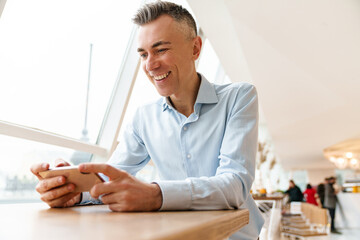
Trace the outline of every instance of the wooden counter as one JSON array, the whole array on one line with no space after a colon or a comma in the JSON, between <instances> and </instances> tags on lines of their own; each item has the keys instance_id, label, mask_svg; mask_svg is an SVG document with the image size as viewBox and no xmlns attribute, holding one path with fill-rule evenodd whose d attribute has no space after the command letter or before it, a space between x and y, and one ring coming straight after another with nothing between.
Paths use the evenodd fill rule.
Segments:
<instances>
[{"instance_id":1,"label":"wooden counter","mask_svg":"<svg viewBox=\"0 0 360 240\"><path fill-rule=\"evenodd\" d=\"M194 239L198 240L203 239L222 239L226 238L238 230L249 222L249 214L248 210L196 211L150 212L128 213L119 213L110 211L106 205L101 205L87 206L57 209L51 209L43 203L35 203L30 204L4 204L0 205L0 239L64 239L68 240L73 239L94 239L98 240L105 239L185 239L189 240Z\"/></svg>"},{"instance_id":2,"label":"wooden counter","mask_svg":"<svg viewBox=\"0 0 360 240\"><path fill-rule=\"evenodd\" d=\"M284 196L253 196L253 199L256 200L267 200L282 201L284 198Z\"/></svg>"}]
</instances>

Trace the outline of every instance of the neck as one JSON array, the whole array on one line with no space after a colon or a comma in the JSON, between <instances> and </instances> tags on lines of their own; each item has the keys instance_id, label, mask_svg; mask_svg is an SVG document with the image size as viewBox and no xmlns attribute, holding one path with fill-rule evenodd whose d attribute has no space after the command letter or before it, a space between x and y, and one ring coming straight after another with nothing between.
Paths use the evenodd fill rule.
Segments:
<instances>
[{"instance_id":1,"label":"neck","mask_svg":"<svg viewBox=\"0 0 360 240\"><path fill-rule=\"evenodd\" d=\"M191 78L193 78L190 82L189 80L189 85L187 89L181 93L171 95L169 98L174 108L179 112L188 117L194 112L194 105L196 100L200 85L200 78L195 71L195 75Z\"/></svg>"}]
</instances>

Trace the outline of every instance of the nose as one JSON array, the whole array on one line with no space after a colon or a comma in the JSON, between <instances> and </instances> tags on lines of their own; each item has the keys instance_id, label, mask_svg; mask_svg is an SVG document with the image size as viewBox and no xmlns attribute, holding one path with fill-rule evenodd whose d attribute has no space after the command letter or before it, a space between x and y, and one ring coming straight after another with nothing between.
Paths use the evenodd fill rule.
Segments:
<instances>
[{"instance_id":1,"label":"nose","mask_svg":"<svg viewBox=\"0 0 360 240\"><path fill-rule=\"evenodd\" d=\"M145 63L145 67L147 71L152 71L160 67L160 63L158 59L157 60L156 56L152 55L148 55L148 56Z\"/></svg>"}]
</instances>

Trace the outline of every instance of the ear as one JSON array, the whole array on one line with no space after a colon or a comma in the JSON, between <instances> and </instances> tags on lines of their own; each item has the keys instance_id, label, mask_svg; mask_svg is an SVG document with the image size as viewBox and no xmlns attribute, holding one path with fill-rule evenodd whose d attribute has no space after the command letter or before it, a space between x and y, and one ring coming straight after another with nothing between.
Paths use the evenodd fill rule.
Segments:
<instances>
[{"instance_id":1,"label":"ear","mask_svg":"<svg viewBox=\"0 0 360 240\"><path fill-rule=\"evenodd\" d=\"M196 36L193 40L193 59L194 61L198 59L199 58L202 46L202 40L200 36Z\"/></svg>"}]
</instances>

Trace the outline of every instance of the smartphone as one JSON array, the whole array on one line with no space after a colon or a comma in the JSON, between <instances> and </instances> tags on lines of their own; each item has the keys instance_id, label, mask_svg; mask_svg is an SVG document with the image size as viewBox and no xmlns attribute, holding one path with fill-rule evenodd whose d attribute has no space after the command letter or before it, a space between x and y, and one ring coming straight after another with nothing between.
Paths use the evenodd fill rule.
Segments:
<instances>
[{"instance_id":1,"label":"smartphone","mask_svg":"<svg viewBox=\"0 0 360 240\"><path fill-rule=\"evenodd\" d=\"M95 184L104 182L104 180L96 173L84 173L80 172L77 166L63 166L65 167L61 167L50 169L46 171L39 172L39 175L44 178L50 178L58 176L64 176L66 179L66 183L72 183L76 186L74 191L77 192L85 192L90 191L90 190Z\"/></svg>"}]
</instances>

